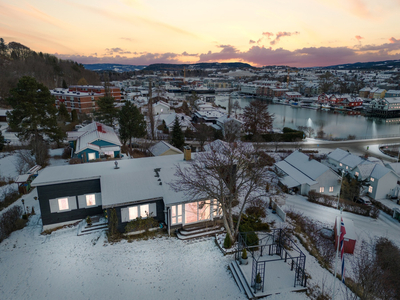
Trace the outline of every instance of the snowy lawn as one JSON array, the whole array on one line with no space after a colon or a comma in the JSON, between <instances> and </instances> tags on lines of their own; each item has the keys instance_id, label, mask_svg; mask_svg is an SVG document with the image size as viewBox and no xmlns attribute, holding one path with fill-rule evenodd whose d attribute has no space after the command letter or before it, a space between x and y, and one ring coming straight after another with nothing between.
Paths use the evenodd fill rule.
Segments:
<instances>
[{"instance_id":1,"label":"snowy lawn","mask_svg":"<svg viewBox=\"0 0 400 300\"><path fill-rule=\"evenodd\" d=\"M148 240L135 241L131 243L124 241L112 245L107 243L104 233L81 236L76 235L77 228L63 229L46 236L40 235L41 226L30 223L29 227L14 233L0 245L0 260L2 267L0 271L0 299L145 299L246 299L236 285L227 267L232 258L221 254L212 239L202 242L188 243L174 238L160 237Z\"/></svg>"}]
</instances>

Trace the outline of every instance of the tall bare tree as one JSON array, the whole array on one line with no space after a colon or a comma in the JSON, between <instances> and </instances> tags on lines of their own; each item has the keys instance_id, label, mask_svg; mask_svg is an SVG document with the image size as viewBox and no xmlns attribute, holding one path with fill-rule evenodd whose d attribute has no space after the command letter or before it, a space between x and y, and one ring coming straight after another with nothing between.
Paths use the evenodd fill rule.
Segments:
<instances>
[{"instance_id":1,"label":"tall bare tree","mask_svg":"<svg viewBox=\"0 0 400 300\"><path fill-rule=\"evenodd\" d=\"M244 108L243 116L244 124L244 130L252 135L265 133L272 129L273 116L268 111L268 104L265 102L257 100L258 101L252 101L249 105Z\"/></svg>"},{"instance_id":2,"label":"tall bare tree","mask_svg":"<svg viewBox=\"0 0 400 300\"><path fill-rule=\"evenodd\" d=\"M267 166L261 161L256 161L254 148L250 145L241 142L233 143L218 144L219 146L211 147L210 151L198 153L193 159L176 167L176 180L169 183L173 190L177 192L184 192L187 199L196 199L200 200L211 199L216 199L219 207L223 213L223 222L226 230L232 241L236 241L242 214L248 202L257 199L263 199L267 192L266 191L267 182L271 182L272 174L267 170ZM239 216L236 224L233 219L233 208L237 205L235 212Z\"/></svg>"}]
</instances>

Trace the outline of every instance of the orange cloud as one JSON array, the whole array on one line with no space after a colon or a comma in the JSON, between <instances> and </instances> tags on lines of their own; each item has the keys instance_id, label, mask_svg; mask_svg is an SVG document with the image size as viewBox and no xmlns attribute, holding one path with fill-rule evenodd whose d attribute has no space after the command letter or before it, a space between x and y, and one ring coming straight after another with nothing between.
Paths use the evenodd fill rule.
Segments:
<instances>
[{"instance_id":1,"label":"orange cloud","mask_svg":"<svg viewBox=\"0 0 400 300\"><path fill-rule=\"evenodd\" d=\"M279 32L277 33L275 39L269 43L272 45L274 45L278 42L279 42L281 37L296 35L300 34L300 32L296 31L294 32Z\"/></svg>"},{"instance_id":2,"label":"orange cloud","mask_svg":"<svg viewBox=\"0 0 400 300\"><path fill-rule=\"evenodd\" d=\"M359 35L358 35L354 37L359 41L362 39L363 39L365 38Z\"/></svg>"}]
</instances>

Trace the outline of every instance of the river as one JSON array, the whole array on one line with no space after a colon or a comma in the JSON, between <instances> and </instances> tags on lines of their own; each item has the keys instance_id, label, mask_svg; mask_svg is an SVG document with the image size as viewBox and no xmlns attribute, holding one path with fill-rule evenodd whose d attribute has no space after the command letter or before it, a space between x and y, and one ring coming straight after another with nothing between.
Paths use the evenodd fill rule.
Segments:
<instances>
[{"instance_id":1,"label":"river","mask_svg":"<svg viewBox=\"0 0 400 300\"><path fill-rule=\"evenodd\" d=\"M400 118L389 119L369 118L360 115L354 116L332 111L326 111L304 108L294 108L288 105L275 104L270 103L268 107L269 112L274 115L273 125L275 129L281 129L285 126L296 130L298 126L305 126L314 128L315 132L322 129L325 133L327 137L336 138L346 138L350 135L354 135L357 138L373 138L391 136L400 136ZM215 104L228 108L228 96L216 96ZM249 98L236 98L232 100L232 105L237 100L242 109L255 99Z\"/></svg>"}]
</instances>

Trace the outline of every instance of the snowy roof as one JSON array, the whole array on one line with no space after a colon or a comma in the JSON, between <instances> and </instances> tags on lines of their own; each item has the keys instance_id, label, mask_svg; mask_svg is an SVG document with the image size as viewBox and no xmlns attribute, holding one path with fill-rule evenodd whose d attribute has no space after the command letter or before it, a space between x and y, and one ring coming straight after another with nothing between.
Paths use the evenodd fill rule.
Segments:
<instances>
[{"instance_id":1,"label":"snowy roof","mask_svg":"<svg viewBox=\"0 0 400 300\"><path fill-rule=\"evenodd\" d=\"M371 177L376 178L374 179L379 179L386 175L387 173L392 172L398 177L400 177L397 174L392 171L392 170L380 165L375 165L375 167L371 173Z\"/></svg>"},{"instance_id":2,"label":"snowy roof","mask_svg":"<svg viewBox=\"0 0 400 300\"><path fill-rule=\"evenodd\" d=\"M76 144L76 154L88 148L99 151L101 147L91 144L93 142L97 140L101 140L106 141L113 144L117 146L121 146L122 145L118 137L112 128L103 124L94 122L78 130L80 132L86 132L78 137Z\"/></svg>"},{"instance_id":3,"label":"snowy roof","mask_svg":"<svg viewBox=\"0 0 400 300\"><path fill-rule=\"evenodd\" d=\"M280 161L275 164L278 168L282 170L288 176L286 176L280 181L284 184L288 183L291 187L296 186L303 184L307 184L312 185L316 184L317 182L313 180L297 169L285 161Z\"/></svg>"},{"instance_id":4,"label":"snowy roof","mask_svg":"<svg viewBox=\"0 0 400 300\"><path fill-rule=\"evenodd\" d=\"M369 163L371 164L361 164L357 166L360 173L360 177L363 179L364 179L370 176L373 169L374 169L375 165L376 164Z\"/></svg>"},{"instance_id":5,"label":"snowy roof","mask_svg":"<svg viewBox=\"0 0 400 300\"><path fill-rule=\"evenodd\" d=\"M15 183L23 183L27 181L31 175L32 174L22 174L24 175L20 175L16 178Z\"/></svg>"},{"instance_id":6,"label":"snowy roof","mask_svg":"<svg viewBox=\"0 0 400 300\"><path fill-rule=\"evenodd\" d=\"M396 173L399 175L400 175L400 163L390 163L386 164L386 167L391 169Z\"/></svg>"},{"instance_id":7,"label":"snowy roof","mask_svg":"<svg viewBox=\"0 0 400 300\"><path fill-rule=\"evenodd\" d=\"M340 160L340 162L347 166L350 166L348 167L353 168L360 164L364 162L365 160L358 156L351 154L347 156Z\"/></svg>"},{"instance_id":8,"label":"snowy roof","mask_svg":"<svg viewBox=\"0 0 400 300\"><path fill-rule=\"evenodd\" d=\"M320 163L315 160L310 160L308 156L298 151L295 151L285 159L285 161L312 179L315 180L324 173L330 169L326 166L321 163Z\"/></svg>"},{"instance_id":9,"label":"snowy roof","mask_svg":"<svg viewBox=\"0 0 400 300\"><path fill-rule=\"evenodd\" d=\"M76 182L93 179L100 179L101 185L103 206L109 207L137 201L156 199L163 199L165 204L193 201L193 199L186 199L183 192L174 192L167 183L172 181L175 177L176 165L180 163L184 167L188 162L183 160L183 155L168 155L154 157L120 160L118 162L118 169L115 169L114 162L98 162L83 164L49 167L42 170L32 184L34 186L39 186L71 182ZM192 159L195 159L197 153L192 153Z\"/></svg>"},{"instance_id":10,"label":"snowy roof","mask_svg":"<svg viewBox=\"0 0 400 300\"><path fill-rule=\"evenodd\" d=\"M340 161L345 157L349 155L350 155L350 153L339 148L336 149L330 153L329 153L327 157L334 160L339 161Z\"/></svg>"},{"instance_id":11,"label":"snowy roof","mask_svg":"<svg viewBox=\"0 0 400 300\"><path fill-rule=\"evenodd\" d=\"M149 150L153 155L154 156L159 156L163 154L169 150L173 150L177 154L182 154L183 152L177 148L168 143L164 141L160 141L151 147Z\"/></svg>"}]
</instances>

